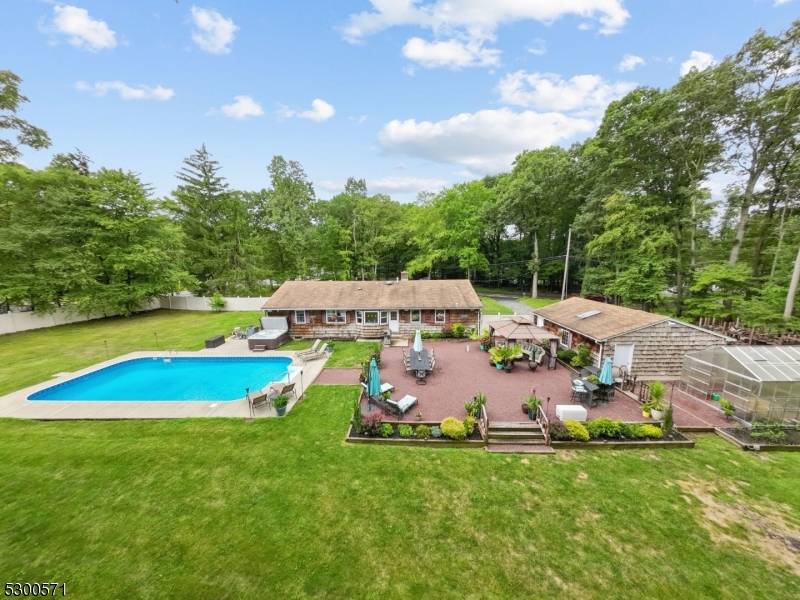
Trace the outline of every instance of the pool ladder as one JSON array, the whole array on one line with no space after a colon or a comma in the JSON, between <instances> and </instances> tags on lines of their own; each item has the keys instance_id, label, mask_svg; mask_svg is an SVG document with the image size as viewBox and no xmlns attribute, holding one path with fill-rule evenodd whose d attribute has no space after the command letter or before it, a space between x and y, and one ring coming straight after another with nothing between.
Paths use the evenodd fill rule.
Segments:
<instances>
[{"instance_id":1,"label":"pool ladder","mask_svg":"<svg viewBox=\"0 0 800 600\"><path fill-rule=\"evenodd\" d=\"M161 357L165 363L171 363L173 357L177 357L177 353L178 351L174 349L170 350L167 350L163 353L162 353Z\"/></svg>"}]
</instances>

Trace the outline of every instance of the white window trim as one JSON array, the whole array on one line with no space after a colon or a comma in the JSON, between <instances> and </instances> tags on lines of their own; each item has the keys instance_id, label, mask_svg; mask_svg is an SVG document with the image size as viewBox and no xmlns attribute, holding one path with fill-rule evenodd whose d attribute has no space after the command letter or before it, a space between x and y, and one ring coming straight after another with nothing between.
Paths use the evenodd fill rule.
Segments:
<instances>
[{"instance_id":1,"label":"white window trim","mask_svg":"<svg viewBox=\"0 0 800 600\"><path fill-rule=\"evenodd\" d=\"M446 310L442 309L441 311L442 315L442 319L440 321L438 317L439 310L435 310L434 313L434 320L435 324L445 324L446 322Z\"/></svg>"},{"instance_id":2,"label":"white window trim","mask_svg":"<svg viewBox=\"0 0 800 600\"><path fill-rule=\"evenodd\" d=\"M559 345L569 349L571 348L572 338L572 334L567 329L561 329L560 334ZM565 332L567 335L567 342L568 343L564 344L563 339Z\"/></svg>"},{"instance_id":3,"label":"white window trim","mask_svg":"<svg viewBox=\"0 0 800 600\"><path fill-rule=\"evenodd\" d=\"M409 323L412 324L422 324L422 309L411 309L409 312ZM418 312L419 314L419 319L416 321L413 320L413 312Z\"/></svg>"},{"instance_id":4,"label":"white window trim","mask_svg":"<svg viewBox=\"0 0 800 600\"><path fill-rule=\"evenodd\" d=\"M347 320L347 311L343 310L333 309L326 310L325 320L326 324L333 324L335 325L346 324ZM334 321L330 321L332 313L334 317ZM339 316L343 316L343 320L339 320Z\"/></svg>"},{"instance_id":5,"label":"white window trim","mask_svg":"<svg viewBox=\"0 0 800 600\"><path fill-rule=\"evenodd\" d=\"M371 311L364 311L364 315L363 322L364 325L379 325L380 323L380 312L382 311L373 310L369 310ZM376 314L376 321L373 323L367 323L367 319L365 315L373 313Z\"/></svg>"},{"instance_id":6,"label":"white window trim","mask_svg":"<svg viewBox=\"0 0 800 600\"><path fill-rule=\"evenodd\" d=\"M356 311L356 323L360 325L363 324L364 319L363 315L363 311Z\"/></svg>"},{"instance_id":7,"label":"white window trim","mask_svg":"<svg viewBox=\"0 0 800 600\"><path fill-rule=\"evenodd\" d=\"M295 324L307 324L308 321L306 311L304 310L295 310Z\"/></svg>"},{"instance_id":8,"label":"white window trim","mask_svg":"<svg viewBox=\"0 0 800 600\"><path fill-rule=\"evenodd\" d=\"M389 315L388 311L380 311L379 320L380 324L383 325L387 325L389 320Z\"/></svg>"}]
</instances>

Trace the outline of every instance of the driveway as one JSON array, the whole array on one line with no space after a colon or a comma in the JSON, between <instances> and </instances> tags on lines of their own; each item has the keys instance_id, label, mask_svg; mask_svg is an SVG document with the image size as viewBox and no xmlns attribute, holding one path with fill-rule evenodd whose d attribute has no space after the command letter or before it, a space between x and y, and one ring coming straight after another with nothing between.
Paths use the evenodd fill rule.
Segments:
<instances>
[{"instance_id":1,"label":"driveway","mask_svg":"<svg viewBox=\"0 0 800 600\"><path fill-rule=\"evenodd\" d=\"M517 300L518 296L495 294L481 294L491 298L492 298L513 311L519 315L528 315L532 314L532 309L527 305Z\"/></svg>"}]
</instances>

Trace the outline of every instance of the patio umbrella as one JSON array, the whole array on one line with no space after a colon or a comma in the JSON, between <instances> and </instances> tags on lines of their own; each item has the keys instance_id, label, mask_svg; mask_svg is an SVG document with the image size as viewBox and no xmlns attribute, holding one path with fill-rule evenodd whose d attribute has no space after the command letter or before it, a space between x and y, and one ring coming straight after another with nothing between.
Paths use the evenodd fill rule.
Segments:
<instances>
[{"instance_id":1,"label":"patio umbrella","mask_svg":"<svg viewBox=\"0 0 800 600\"><path fill-rule=\"evenodd\" d=\"M381 390L381 386L378 368L375 359L372 358L369 366L368 389L368 395L373 396L380 394Z\"/></svg>"},{"instance_id":2,"label":"patio umbrella","mask_svg":"<svg viewBox=\"0 0 800 600\"><path fill-rule=\"evenodd\" d=\"M416 352L421 352L423 349L422 340L420 330L416 330L415 338L413 344L413 350Z\"/></svg>"},{"instance_id":3,"label":"patio umbrella","mask_svg":"<svg viewBox=\"0 0 800 600\"><path fill-rule=\"evenodd\" d=\"M606 357L602 368L598 377L601 384L606 385L612 385L614 381L612 369L612 361L610 357Z\"/></svg>"}]
</instances>

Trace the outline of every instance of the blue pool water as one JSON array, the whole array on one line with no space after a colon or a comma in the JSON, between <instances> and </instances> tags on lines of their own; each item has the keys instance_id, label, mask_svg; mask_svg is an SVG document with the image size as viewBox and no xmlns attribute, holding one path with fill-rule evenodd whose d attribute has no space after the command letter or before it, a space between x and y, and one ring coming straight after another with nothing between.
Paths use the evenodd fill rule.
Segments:
<instances>
[{"instance_id":1,"label":"blue pool water","mask_svg":"<svg viewBox=\"0 0 800 600\"><path fill-rule=\"evenodd\" d=\"M291 359L280 357L243 358L171 358L168 362L160 358L141 358L125 361L50 387L30 395L28 400L113 401L228 401L244 398L247 386L252 392L287 377Z\"/></svg>"}]
</instances>

